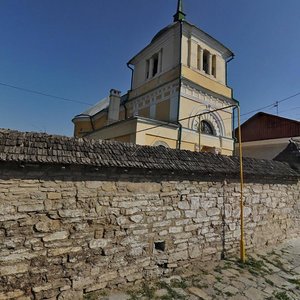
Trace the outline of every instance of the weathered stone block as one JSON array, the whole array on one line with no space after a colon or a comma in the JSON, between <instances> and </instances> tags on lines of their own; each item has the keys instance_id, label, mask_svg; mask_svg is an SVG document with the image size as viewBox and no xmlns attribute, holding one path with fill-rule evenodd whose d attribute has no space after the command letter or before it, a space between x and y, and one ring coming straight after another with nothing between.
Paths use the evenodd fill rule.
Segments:
<instances>
[{"instance_id":1,"label":"weathered stone block","mask_svg":"<svg viewBox=\"0 0 300 300\"><path fill-rule=\"evenodd\" d=\"M110 241L111 240L105 239L94 239L89 242L89 246L91 249L104 248L107 246Z\"/></svg>"},{"instance_id":2,"label":"weathered stone block","mask_svg":"<svg viewBox=\"0 0 300 300\"><path fill-rule=\"evenodd\" d=\"M20 205L18 208L18 212L32 212L43 211L44 209L44 204L30 204L26 205Z\"/></svg>"},{"instance_id":3,"label":"weathered stone block","mask_svg":"<svg viewBox=\"0 0 300 300\"><path fill-rule=\"evenodd\" d=\"M185 210L185 217L188 218L195 218L197 214L197 211L195 210Z\"/></svg>"},{"instance_id":4,"label":"weathered stone block","mask_svg":"<svg viewBox=\"0 0 300 300\"><path fill-rule=\"evenodd\" d=\"M115 182L103 182L102 185L102 190L106 192L114 192L116 191L116 187Z\"/></svg>"},{"instance_id":5,"label":"weathered stone block","mask_svg":"<svg viewBox=\"0 0 300 300\"><path fill-rule=\"evenodd\" d=\"M218 208L209 208L207 211L207 215L210 216L215 216L220 214L220 209Z\"/></svg>"},{"instance_id":6,"label":"weathered stone block","mask_svg":"<svg viewBox=\"0 0 300 300\"><path fill-rule=\"evenodd\" d=\"M198 197L191 197L191 209L195 209L196 210L200 208L200 198Z\"/></svg>"},{"instance_id":7,"label":"weathered stone block","mask_svg":"<svg viewBox=\"0 0 300 300\"><path fill-rule=\"evenodd\" d=\"M5 266L0 266L0 276L13 275L22 273L26 273L28 271L29 267L29 265L28 264L20 263L21 264L17 264Z\"/></svg>"},{"instance_id":8,"label":"weathered stone block","mask_svg":"<svg viewBox=\"0 0 300 300\"><path fill-rule=\"evenodd\" d=\"M15 207L11 205L5 204L1 204L0 202L0 215L3 215L15 213L16 211Z\"/></svg>"},{"instance_id":9,"label":"weathered stone block","mask_svg":"<svg viewBox=\"0 0 300 300\"><path fill-rule=\"evenodd\" d=\"M0 222L13 221L27 218L29 216L26 214L22 214L12 213L14 214L9 214L1 215L0 218Z\"/></svg>"},{"instance_id":10,"label":"weathered stone block","mask_svg":"<svg viewBox=\"0 0 300 300\"><path fill-rule=\"evenodd\" d=\"M181 214L181 212L179 211L169 211L168 213L167 211L166 218L169 219L180 218Z\"/></svg>"},{"instance_id":11,"label":"weathered stone block","mask_svg":"<svg viewBox=\"0 0 300 300\"><path fill-rule=\"evenodd\" d=\"M99 229L95 230L94 237L95 239L99 239L103 238L104 234L104 228Z\"/></svg>"},{"instance_id":12,"label":"weathered stone block","mask_svg":"<svg viewBox=\"0 0 300 300\"><path fill-rule=\"evenodd\" d=\"M190 205L189 205L188 201L179 201L178 203L178 207L179 209L188 210L190 209Z\"/></svg>"},{"instance_id":13,"label":"weathered stone block","mask_svg":"<svg viewBox=\"0 0 300 300\"><path fill-rule=\"evenodd\" d=\"M139 223L143 220L144 216L142 215L134 215L130 217L130 220L136 223Z\"/></svg>"},{"instance_id":14,"label":"weathered stone block","mask_svg":"<svg viewBox=\"0 0 300 300\"><path fill-rule=\"evenodd\" d=\"M191 257L192 259L201 257L202 253L202 250L200 246L198 245L194 245L190 246L188 250L189 255L190 259Z\"/></svg>"},{"instance_id":15,"label":"weathered stone block","mask_svg":"<svg viewBox=\"0 0 300 300\"><path fill-rule=\"evenodd\" d=\"M36 286L32 288L33 292L38 293L43 292L41 291L46 291L52 289L52 284L50 283L42 286Z\"/></svg>"},{"instance_id":16,"label":"weathered stone block","mask_svg":"<svg viewBox=\"0 0 300 300\"><path fill-rule=\"evenodd\" d=\"M57 300L82 300L83 298L83 291L77 291L67 290L62 292L58 295Z\"/></svg>"},{"instance_id":17,"label":"weathered stone block","mask_svg":"<svg viewBox=\"0 0 300 300\"><path fill-rule=\"evenodd\" d=\"M98 181L87 181L85 182L86 188L91 189L97 189L102 187L103 183Z\"/></svg>"},{"instance_id":18,"label":"weathered stone block","mask_svg":"<svg viewBox=\"0 0 300 300\"><path fill-rule=\"evenodd\" d=\"M61 232L56 232L46 236L41 239L45 242L47 242L51 241L67 239L69 235L69 232L67 231L59 231Z\"/></svg>"},{"instance_id":19,"label":"weathered stone block","mask_svg":"<svg viewBox=\"0 0 300 300\"><path fill-rule=\"evenodd\" d=\"M20 290L13 290L15 291L5 292L0 292L0 300L15 299L20 297L24 295L24 291Z\"/></svg>"},{"instance_id":20,"label":"weathered stone block","mask_svg":"<svg viewBox=\"0 0 300 300\"><path fill-rule=\"evenodd\" d=\"M185 229L183 230L188 231L193 231L199 229L200 225L198 224L191 224L193 225L189 225L185 226Z\"/></svg>"},{"instance_id":21,"label":"weathered stone block","mask_svg":"<svg viewBox=\"0 0 300 300\"><path fill-rule=\"evenodd\" d=\"M76 210L59 210L58 213L60 217L65 218L75 218L84 216L84 214L83 210L79 210L80 209Z\"/></svg>"},{"instance_id":22,"label":"weathered stone block","mask_svg":"<svg viewBox=\"0 0 300 300\"><path fill-rule=\"evenodd\" d=\"M100 282L102 283L97 283L93 285L92 285L85 289L85 292L88 293L103 289L104 288L106 287L108 282ZM74 300L78 298L73 299L75 298L69 300Z\"/></svg>"},{"instance_id":23,"label":"weathered stone block","mask_svg":"<svg viewBox=\"0 0 300 300\"><path fill-rule=\"evenodd\" d=\"M82 250L82 248L80 247L61 247L63 248L49 249L48 251L48 255L49 257L53 256L57 256L66 254L70 252L78 252Z\"/></svg>"},{"instance_id":24,"label":"weathered stone block","mask_svg":"<svg viewBox=\"0 0 300 300\"><path fill-rule=\"evenodd\" d=\"M72 280L72 288L79 291L86 287L87 287L95 283L95 279L91 277L77 277Z\"/></svg>"},{"instance_id":25,"label":"weathered stone block","mask_svg":"<svg viewBox=\"0 0 300 300\"><path fill-rule=\"evenodd\" d=\"M55 192L50 192L47 194L47 198L50 200L56 200L61 199L61 193Z\"/></svg>"},{"instance_id":26,"label":"weathered stone block","mask_svg":"<svg viewBox=\"0 0 300 300\"><path fill-rule=\"evenodd\" d=\"M170 254L169 259L169 263L172 263L177 261L184 260L188 259L188 252L187 250L183 250L185 251L177 252Z\"/></svg>"},{"instance_id":27,"label":"weathered stone block","mask_svg":"<svg viewBox=\"0 0 300 300\"><path fill-rule=\"evenodd\" d=\"M179 233L183 231L183 227L177 226L178 227L173 226L175 227L170 227L169 229L169 233Z\"/></svg>"},{"instance_id":28,"label":"weathered stone block","mask_svg":"<svg viewBox=\"0 0 300 300\"><path fill-rule=\"evenodd\" d=\"M47 221L41 221L35 224L35 229L39 232L49 232L54 231L60 228L60 221L56 220L50 220L50 219Z\"/></svg>"},{"instance_id":29,"label":"weathered stone block","mask_svg":"<svg viewBox=\"0 0 300 300\"><path fill-rule=\"evenodd\" d=\"M161 188L161 184L157 183L150 183L144 182L146 183L128 183L127 185L127 189L129 192L136 193L156 193L160 192Z\"/></svg>"}]
</instances>

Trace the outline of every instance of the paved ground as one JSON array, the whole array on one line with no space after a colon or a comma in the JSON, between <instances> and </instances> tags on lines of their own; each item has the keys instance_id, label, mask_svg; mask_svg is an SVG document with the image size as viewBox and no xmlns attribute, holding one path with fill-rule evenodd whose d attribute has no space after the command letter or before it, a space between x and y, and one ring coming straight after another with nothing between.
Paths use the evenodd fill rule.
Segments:
<instances>
[{"instance_id":1,"label":"paved ground","mask_svg":"<svg viewBox=\"0 0 300 300\"><path fill-rule=\"evenodd\" d=\"M126 292L117 292L99 295L90 295L88 299L105 300L118 300L159 299L164 300L179 299L193 300L202 299L206 300L210 299L257 300L263 299L300 300L300 239L294 239L276 248L259 251L254 255L250 255L245 266L234 259L224 260L218 263L214 263L195 265L192 269L186 270L179 276L174 276L155 283L146 283L141 287L129 290Z\"/></svg>"}]
</instances>

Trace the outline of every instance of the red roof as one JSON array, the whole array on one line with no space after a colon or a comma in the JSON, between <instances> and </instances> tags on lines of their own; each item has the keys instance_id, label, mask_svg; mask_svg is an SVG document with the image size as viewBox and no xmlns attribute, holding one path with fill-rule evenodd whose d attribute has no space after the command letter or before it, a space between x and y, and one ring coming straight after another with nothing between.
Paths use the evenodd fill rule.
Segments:
<instances>
[{"instance_id":1,"label":"red roof","mask_svg":"<svg viewBox=\"0 0 300 300\"><path fill-rule=\"evenodd\" d=\"M242 137L242 142L245 142L270 139L285 138L300 137L300 122L298 121L285 118L274 115L268 114L263 112L259 112L253 116L241 125ZM236 137L238 137L237 130L236 128Z\"/></svg>"}]
</instances>

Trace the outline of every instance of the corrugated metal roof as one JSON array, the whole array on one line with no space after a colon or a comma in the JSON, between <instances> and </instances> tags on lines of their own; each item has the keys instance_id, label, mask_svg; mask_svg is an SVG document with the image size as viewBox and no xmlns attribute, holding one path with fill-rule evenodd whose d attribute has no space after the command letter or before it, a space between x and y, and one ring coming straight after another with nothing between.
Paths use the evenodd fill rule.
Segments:
<instances>
[{"instance_id":1,"label":"corrugated metal roof","mask_svg":"<svg viewBox=\"0 0 300 300\"><path fill-rule=\"evenodd\" d=\"M110 98L109 96L105 98L104 98L98 102L96 104L80 114L74 117L90 116L91 117L92 117L99 113L108 109L109 105ZM126 94L121 97L120 105L124 105L128 98L128 94Z\"/></svg>"},{"instance_id":2,"label":"corrugated metal roof","mask_svg":"<svg viewBox=\"0 0 300 300\"><path fill-rule=\"evenodd\" d=\"M81 114L83 115L94 116L96 114L101 111L105 109L109 106L109 97L106 97L98 102L93 106L88 109Z\"/></svg>"}]
</instances>

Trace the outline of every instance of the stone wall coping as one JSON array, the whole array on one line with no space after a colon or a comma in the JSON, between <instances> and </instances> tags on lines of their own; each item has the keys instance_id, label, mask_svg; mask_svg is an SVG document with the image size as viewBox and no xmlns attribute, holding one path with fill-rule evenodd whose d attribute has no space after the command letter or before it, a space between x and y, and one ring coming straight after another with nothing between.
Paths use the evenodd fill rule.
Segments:
<instances>
[{"instance_id":1,"label":"stone wall coping","mask_svg":"<svg viewBox=\"0 0 300 300\"><path fill-rule=\"evenodd\" d=\"M120 142L77 138L33 132L23 132L6 129L0 129L0 162L29 163L38 164L65 165L124 168L154 170L212 175L218 174L230 178L238 177L239 173L239 157L231 156L226 156L209 153L201 153L184 150L168 149L161 146L157 147L143 146ZM264 160L249 158L244 158L243 161L245 177L272 178L286 178L295 180L299 180L300 174L294 171L287 163L268 160Z\"/></svg>"}]
</instances>

